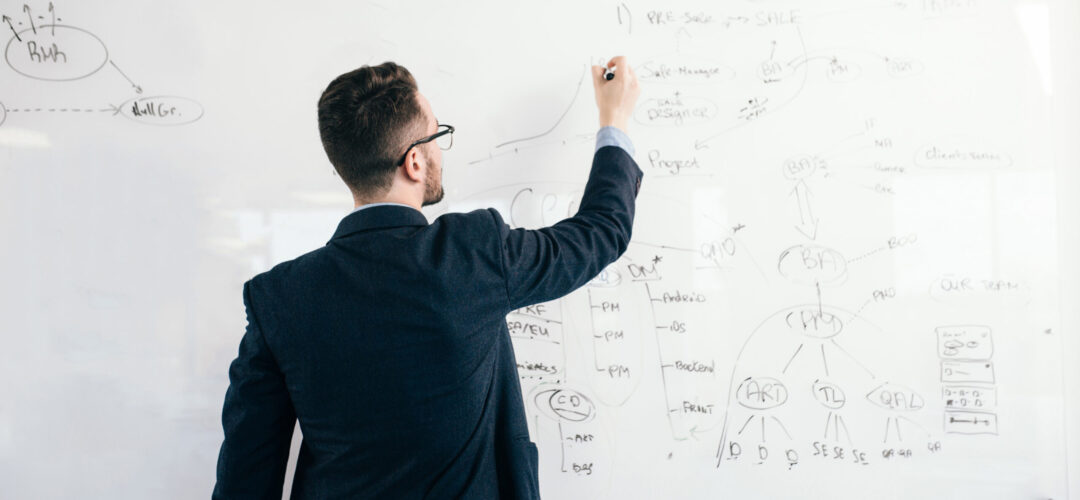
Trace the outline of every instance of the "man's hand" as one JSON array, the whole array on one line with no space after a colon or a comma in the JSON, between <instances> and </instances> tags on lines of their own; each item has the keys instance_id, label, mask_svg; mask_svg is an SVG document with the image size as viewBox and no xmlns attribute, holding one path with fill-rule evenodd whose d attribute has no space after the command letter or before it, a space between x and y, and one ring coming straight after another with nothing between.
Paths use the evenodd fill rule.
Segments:
<instances>
[{"instance_id":1,"label":"man's hand","mask_svg":"<svg viewBox=\"0 0 1080 500\"><path fill-rule=\"evenodd\" d=\"M592 65L592 74L596 100L599 112L599 123L601 127L608 126L615 126L624 132L628 131L627 126L640 93L637 77L624 56L613 57L605 66ZM611 81L604 78L605 69L615 67L615 76Z\"/></svg>"}]
</instances>

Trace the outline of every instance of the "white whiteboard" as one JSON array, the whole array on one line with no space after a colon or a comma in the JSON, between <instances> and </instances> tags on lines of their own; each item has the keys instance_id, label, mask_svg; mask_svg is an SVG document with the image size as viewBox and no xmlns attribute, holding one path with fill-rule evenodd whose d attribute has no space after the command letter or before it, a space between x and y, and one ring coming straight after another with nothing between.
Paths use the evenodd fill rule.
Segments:
<instances>
[{"instance_id":1,"label":"white whiteboard","mask_svg":"<svg viewBox=\"0 0 1080 500\"><path fill-rule=\"evenodd\" d=\"M629 252L590 285L564 298L509 315L545 498L1075 498L1078 490L1077 388L1080 381L1077 298L1080 204L1073 199L1077 175L1077 7L1068 1L937 0L793 2L408 2L182 2L165 6L127 0L106 3L0 1L5 58L0 70L0 336L0 498L187 498L207 496L213 484L227 371L245 326L239 287L251 275L324 244L353 202L321 152L314 103L330 78L363 64L394 60L412 69L440 120L457 126L454 148L444 156L445 201L426 215L494 206L517 227L546 226L573 212L588 172L597 121L586 67L619 53L630 56L644 89L630 132L645 177Z\"/></svg>"}]
</instances>

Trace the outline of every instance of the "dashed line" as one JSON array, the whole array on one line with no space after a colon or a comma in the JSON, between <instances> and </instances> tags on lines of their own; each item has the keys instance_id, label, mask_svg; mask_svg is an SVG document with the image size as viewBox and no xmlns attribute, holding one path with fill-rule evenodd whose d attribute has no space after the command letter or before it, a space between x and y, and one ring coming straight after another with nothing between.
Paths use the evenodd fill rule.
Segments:
<instances>
[{"instance_id":1,"label":"dashed line","mask_svg":"<svg viewBox=\"0 0 1080 500\"><path fill-rule=\"evenodd\" d=\"M6 109L7 112L15 113L20 112L26 113L39 112L84 112L90 113L93 112L104 112L113 111L110 109L100 109L96 110L91 108L52 108L48 109L38 108L25 108L21 109L15 108Z\"/></svg>"},{"instance_id":2,"label":"dashed line","mask_svg":"<svg viewBox=\"0 0 1080 500\"><path fill-rule=\"evenodd\" d=\"M871 297L864 302L847 320L848 323L852 322L855 318L859 316L864 309L872 302L873 302L873 298Z\"/></svg>"},{"instance_id":3,"label":"dashed line","mask_svg":"<svg viewBox=\"0 0 1080 500\"><path fill-rule=\"evenodd\" d=\"M851 263L863 259L886 249L886 247L881 247L855 258L847 260L846 262Z\"/></svg>"}]
</instances>

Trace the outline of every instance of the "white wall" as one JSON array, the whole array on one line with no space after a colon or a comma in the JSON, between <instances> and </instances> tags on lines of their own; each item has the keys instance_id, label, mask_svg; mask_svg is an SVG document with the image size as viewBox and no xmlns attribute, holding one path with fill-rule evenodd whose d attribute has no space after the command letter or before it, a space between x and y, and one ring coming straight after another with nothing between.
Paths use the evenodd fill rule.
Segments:
<instances>
[{"instance_id":1,"label":"white wall","mask_svg":"<svg viewBox=\"0 0 1080 500\"><path fill-rule=\"evenodd\" d=\"M57 4L55 35L47 3L31 5L35 35L21 3L0 0L16 31L46 50L55 42L71 63L30 60L26 41L4 41L10 63L0 66L0 336L0 490L4 498L186 498L204 496L212 489L227 371L245 326L239 287L254 274L325 243L352 201L320 150L314 103L332 77L363 64L394 60L412 69L441 121L456 125L455 147L444 155L446 200L426 215L493 205L518 226L549 225L573 211L586 179L597 119L586 66L617 54L629 55L644 88L631 133L644 174L632 247L601 279L561 300L510 315L533 439L539 444L543 494L555 498L1062 498L1080 489L1074 464L1078 455L1078 296L1076 171L1078 7L1068 1L744 2L477 2L147 3ZM980 390L978 421L947 407L944 391ZM135 116L134 105L168 104L169 116ZM846 400L816 400L826 382ZM947 350L948 334L979 344ZM956 366L949 357L979 358Z\"/></svg>"}]
</instances>

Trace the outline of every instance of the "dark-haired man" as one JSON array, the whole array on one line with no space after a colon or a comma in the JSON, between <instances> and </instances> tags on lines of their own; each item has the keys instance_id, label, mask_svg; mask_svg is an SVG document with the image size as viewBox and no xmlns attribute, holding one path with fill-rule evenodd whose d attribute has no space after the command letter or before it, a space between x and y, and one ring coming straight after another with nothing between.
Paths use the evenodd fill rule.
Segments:
<instances>
[{"instance_id":1,"label":"dark-haired man","mask_svg":"<svg viewBox=\"0 0 1080 500\"><path fill-rule=\"evenodd\" d=\"M513 351L504 316L516 308L558 298L585 284L625 251L630 239L636 197L642 176L624 132L640 90L626 59L618 56L606 64L618 72L613 80L604 79L605 66L591 68L601 124L592 169L576 216L539 230L511 229L494 209L445 214L429 224L419 208L441 200L442 146L448 147L454 128L439 123L408 70L393 63L363 67L331 81L319 102L319 126L326 154L352 193L357 208L342 221L327 245L254 277L243 286L248 325L231 369L222 418L225 438L220 450L214 498L278 498L281 494L293 425L298 418L303 433L292 490L292 498L539 498L537 451L529 437Z\"/></svg>"}]
</instances>

